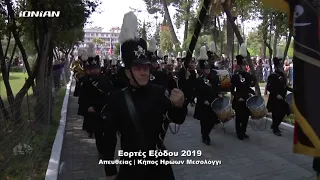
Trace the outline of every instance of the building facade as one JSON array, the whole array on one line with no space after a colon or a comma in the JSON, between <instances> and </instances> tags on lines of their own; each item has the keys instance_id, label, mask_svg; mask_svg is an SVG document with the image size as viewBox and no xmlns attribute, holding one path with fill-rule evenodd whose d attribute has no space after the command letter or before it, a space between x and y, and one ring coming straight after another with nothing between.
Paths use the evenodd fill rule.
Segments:
<instances>
[{"instance_id":1,"label":"building facade","mask_svg":"<svg viewBox=\"0 0 320 180\"><path fill-rule=\"evenodd\" d=\"M103 31L103 28L99 27L95 27L91 28L88 28L84 29L85 34L84 37L84 43L86 44L90 42L94 42L94 39L99 39L104 43L100 45L96 44L98 46L102 46L104 49L109 50L111 41L112 41L113 47L117 42L118 44L118 40L120 32L120 28L118 27L114 27L112 28L108 31Z\"/></svg>"}]
</instances>

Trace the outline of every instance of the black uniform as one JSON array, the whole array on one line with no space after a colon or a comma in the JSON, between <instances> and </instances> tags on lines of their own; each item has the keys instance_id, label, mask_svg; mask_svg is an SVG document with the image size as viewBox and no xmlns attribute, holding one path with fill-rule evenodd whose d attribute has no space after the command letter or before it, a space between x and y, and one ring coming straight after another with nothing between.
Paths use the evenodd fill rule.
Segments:
<instances>
[{"instance_id":1,"label":"black uniform","mask_svg":"<svg viewBox=\"0 0 320 180\"><path fill-rule=\"evenodd\" d=\"M197 77L197 73L195 70L191 70L189 71L190 73L189 79L186 79L185 75L187 70L183 68L182 67L179 71L178 75L179 81L179 87L181 88L185 95L186 99L188 102L189 103L194 103L195 93L195 89Z\"/></svg>"},{"instance_id":2,"label":"black uniform","mask_svg":"<svg viewBox=\"0 0 320 180\"><path fill-rule=\"evenodd\" d=\"M246 132L248 121L250 114L250 112L246 105L246 100L252 95L250 94L254 94L254 90L249 87L254 87L254 80L253 76L249 73L244 71L240 71L238 72L232 76L231 83L231 94L234 96L232 106L235 111L235 115L236 117L235 122L236 128L236 132L239 139L242 140L245 138L248 138ZM239 101L242 97L243 101Z\"/></svg>"},{"instance_id":3,"label":"black uniform","mask_svg":"<svg viewBox=\"0 0 320 180\"><path fill-rule=\"evenodd\" d=\"M73 96L78 97L79 97L80 88L81 84L81 82L77 81L76 82L76 83ZM73 63L79 63L83 68L82 62L80 60L80 56L79 59L74 61ZM78 72L76 71L72 72L75 74Z\"/></svg>"},{"instance_id":4,"label":"black uniform","mask_svg":"<svg viewBox=\"0 0 320 180\"><path fill-rule=\"evenodd\" d=\"M215 72L210 72L212 73L207 76L203 75L199 78L197 79L196 88L196 97L197 99L194 117L200 120L201 132L203 142L209 145L210 143L210 139L209 135L212 129L216 123L217 121L217 117L215 113L213 111L210 105L218 96L219 92L219 78L216 74L212 74Z\"/></svg>"},{"instance_id":5,"label":"black uniform","mask_svg":"<svg viewBox=\"0 0 320 180\"><path fill-rule=\"evenodd\" d=\"M155 52L149 52L149 58L150 62L155 64L158 66L155 68L151 66L150 73L151 73L150 78L150 83L153 84L162 86L166 88L168 87L168 82L167 77L165 73L159 69L159 65L157 61L161 57L157 57Z\"/></svg>"},{"instance_id":6,"label":"black uniform","mask_svg":"<svg viewBox=\"0 0 320 180\"><path fill-rule=\"evenodd\" d=\"M79 104L78 111L78 115L83 116L84 116L84 115L87 111L88 110L84 108L85 102L84 104L83 98L86 94L85 90L84 90L82 85L83 85L84 82L89 81L89 76L90 75L86 74L83 76L78 80L79 86L78 95L79 93L78 100L78 106ZM89 69L90 69L90 65L89 62L85 61L82 62L84 70ZM85 129L84 127L86 126L83 126L83 129Z\"/></svg>"},{"instance_id":7,"label":"black uniform","mask_svg":"<svg viewBox=\"0 0 320 180\"><path fill-rule=\"evenodd\" d=\"M111 94L109 103L113 105L107 107L106 117L105 132L107 148L105 159L110 160L114 159L115 148L117 141L117 132L120 132L121 149L126 152L137 152L141 151L146 152L150 150L165 150L163 142L163 135L166 133L163 127L168 125L169 120L163 116L167 116L175 123L180 124L184 122L187 111L187 107L177 108L173 106L167 96L168 94L164 87L155 85L148 83L150 85L134 87L130 85L122 90L117 91ZM121 165L118 173L117 180L139 179L142 180L175 180L171 166L159 165L136 165L131 166L129 165ZM124 61L128 70L132 71L131 67L137 64L151 64L144 53L147 45L143 39L129 40L122 44L121 49ZM117 174L116 165L105 165L105 171L107 176L111 176ZM155 159L155 157L148 156L145 158L135 156L131 159ZM169 157L158 157L161 159L169 159ZM120 157L123 159L130 159L127 157ZM131 101L134 106L129 106ZM136 113L130 113L130 110L134 111ZM133 51L135 52L139 51L136 55ZM128 98L133 100L128 100Z\"/></svg>"},{"instance_id":8,"label":"black uniform","mask_svg":"<svg viewBox=\"0 0 320 180\"><path fill-rule=\"evenodd\" d=\"M320 157L314 157L313 164L313 168L315 172L316 170L318 178L320 178Z\"/></svg>"},{"instance_id":9,"label":"black uniform","mask_svg":"<svg viewBox=\"0 0 320 180\"><path fill-rule=\"evenodd\" d=\"M96 140L96 144L99 154L101 155L105 152L105 148L103 130L103 120L100 113L102 109L106 104L111 87L110 86L108 77L102 74L95 76L91 75L87 77L87 80L83 82L82 87L82 94L84 94L82 98L84 115L84 121L83 128L89 133L93 133ZM94 112L88 112L90 107L94 108ZM97 63L89 65L92 68L98 68L94 67Z\"/></svg>"},{"instance_id":10,"label":"black uniform","mask_svg":"<svg viewBox=\"0 0 320 180\"><path fill-rule=\"evenodd\" d=\"M274 133L279 136L281 135L279 128L278 128L286 114L290 115L290 108L286 101L285 102L285 98L287 94L287 90L293 90L287 86L287 80L285 74L282 72L275 71L277 72L270 75L269 75L267 83L267 89L270 93L267 105L268 112L272 112L272 123L273 121L271 128L272 128ZM275 67L279 65L279 60L276 58L274 58ZM278 99L277 97L279 94L282 98L283 99Z\"/></svg>"}]
</instances>

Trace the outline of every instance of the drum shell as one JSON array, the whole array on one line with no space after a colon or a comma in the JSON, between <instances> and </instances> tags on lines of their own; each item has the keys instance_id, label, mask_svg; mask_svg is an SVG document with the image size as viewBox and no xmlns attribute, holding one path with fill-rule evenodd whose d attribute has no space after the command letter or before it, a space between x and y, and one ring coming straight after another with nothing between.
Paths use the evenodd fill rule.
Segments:
<instances>
[{"instance_id":1,"label":"drum shell","mask_svg":"<svg viewBox=\"0 0 320 180\"><path fill-rule=\"evenodd\" d=\"M230 99L228 97L224 97L222 98L218 98L214 100L211 104L212 111L213 110L216 114L217 116L220 121L225 122L231 119L233 115L233 112L232 107L230 103Z\"/></svg>"},{"instance_id":2,"label":"drum shell","mask_svg":"<svg viewBox=\"0 0 320 180\"><path fill-rule=\"evenodd\" d=\"M251 119L260 119L266 116L267 111L265 105L264 99L260 96L252 96L247 100L246 104L251 114Z\"/></svg>"},{"instance_id":3,"label":"drum shell","mask_svg":"<svg viewBox=\"0 0 320 180\"><path fill-rule=\"evenodd\" d=\"M218 77L219 75L220 87L222 92L230 92L231 88L231 76L228 70L216 70L217 72Z\"/></svg>"},{"instance_id":4,"label":"drum shell","mask_svg":"<svg viewBox=\"0 0 320 180\"><path fill-rule=\"evenodd\" d=\"M293 107L292 109L293 99L293 93L290 93L286 95L286 101L288 104L290 109L290 113L293 113Z\"/></svg>"}]
</instances>

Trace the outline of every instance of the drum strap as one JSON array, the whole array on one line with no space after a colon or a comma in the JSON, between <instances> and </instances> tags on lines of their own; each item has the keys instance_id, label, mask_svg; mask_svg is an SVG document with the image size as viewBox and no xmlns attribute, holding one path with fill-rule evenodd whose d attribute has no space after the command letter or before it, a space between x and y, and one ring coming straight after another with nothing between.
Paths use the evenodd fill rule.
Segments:
<instances>
[{"instance_id":1,"label":"drum strap","mask_svg":"<svg viewBox=\"0 0 320 180\"><path fill-rule=\"evenodd\" d=\"M146 140L144 134L143 129L142 129L140 120L136 112L136 108L135 107L130 93L128 88L124 88L126 89L123 89L128 111L129 111L132 122L135 127L137 134L138 132L139 138L140 147L144 149L142 150L146 150L148 149L146 144Z\"/></svg>"}]
</instances>

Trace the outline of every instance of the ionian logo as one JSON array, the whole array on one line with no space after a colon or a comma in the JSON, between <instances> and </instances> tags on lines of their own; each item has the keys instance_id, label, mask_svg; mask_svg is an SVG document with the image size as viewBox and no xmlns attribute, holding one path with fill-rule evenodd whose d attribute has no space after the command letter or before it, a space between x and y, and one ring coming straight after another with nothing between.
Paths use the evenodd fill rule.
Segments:
<instances>
[{"instance_id":1,"label":"ionian logo","mask_svg":"<svg viewBox=\"0 0 320 180\"><path fill-rule=\"evenodd\" d=\"M47 17L52 18L61 16L60 15L60 11L22 11L19 13L19 17Z\"/></svg>"}]
</instances>

